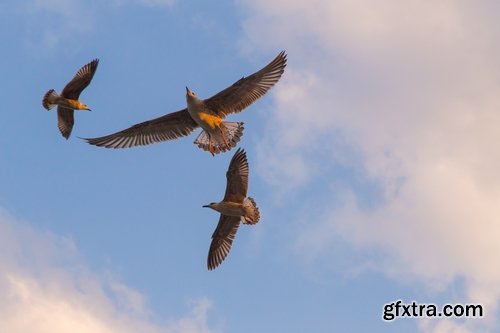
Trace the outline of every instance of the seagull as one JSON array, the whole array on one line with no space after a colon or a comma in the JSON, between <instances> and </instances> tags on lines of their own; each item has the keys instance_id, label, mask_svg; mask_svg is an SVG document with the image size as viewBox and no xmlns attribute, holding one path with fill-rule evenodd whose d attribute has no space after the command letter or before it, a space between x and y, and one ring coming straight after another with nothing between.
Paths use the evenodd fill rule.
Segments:
<instances>
[{"instance_id":1,"label":"seagull","mask_svg":"<svg viewBox=\"0 0 500 333\"><path fill-rule=\"evenodd\" d=\"M187 108L150 120L136 124L124 130L105 136L93 138L82 138L90 144L108 148L125 148L146 145L174 139L191 134L196 128L201 127L202 131L194 142L201 149L209 152L213 155L230 150L238 143L243 133L244 127L242 122L227 122L222 120L229 114L240 112L261 97L272 87L276 84L283 74L287 60L285 51L281 51L276 58L263 68L247 77L243 77L232 85L207 99L199 99L193 91L186 87L186 96Z\"/></svg>"},{"instance_id":2,"label":"seagull","mask_svg":"<svg viewBox=\"0 0 500 333\"><path fill-rule=\"evenodd\" d=\"M212 241L209 250L207 264L209 270L214 269L222 263L230 251L231 247L240 223L253 225L258 223L260 218L260 213L253 198L247 196L249 168L246 153L243 149L239 148L232 158L226 175L227 179L226 191L223 200L219 202L213 202L202 207L210 208L221 213L218 224L212 236Z\"/></svg>"},{"instance_id":3,"label":"seagull","mask_svg":"<svg viewBox=\"0 0 500 333\"><path fill-rule=\"evenodd\" d=\"M56 105L57 105L58 123L58 127L62 135L67 139L69 138L74 124L74 110L91 110L88 106L78 100L81 93L90 83L96 71L99 60L95 59L85 65L80 69L69 83L65 86L60 95L56 93L54 89L51 89L44 95L42 103L43 107L48 111Z\"/></svg>"}]
</instances>

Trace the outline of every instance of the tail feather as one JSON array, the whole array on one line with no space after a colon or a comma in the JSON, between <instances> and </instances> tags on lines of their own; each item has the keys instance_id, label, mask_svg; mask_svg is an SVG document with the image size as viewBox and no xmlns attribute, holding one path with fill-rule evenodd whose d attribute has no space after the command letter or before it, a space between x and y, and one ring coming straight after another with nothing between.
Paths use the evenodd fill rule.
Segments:
<instances>
[{"instance_id":1,"label":"tail feather","mask_svg":"<svg viewBox=\"0 0 500 333\"><path fill-rule=\"evenodd\" d=\"M244 199L243 205L245 209L246 213L243 217L243 223L246 224L257 224L259 221L260 217L260 213L258 208L253 198L249 197L248 197Z\"/></svg>"},{"instance_id":2,"label":"tail feather","mask_svg":"<svg viewBox=\"0 0 500 333\"><path fill-rule=\"evenodd\" d=\"M194 142L200 149L211 152L213 154L217 154L221 152L226 152L233 148L239 142L244 130L243 122L222 122L221 127L223 134L216 128L211 134L203 130Z\"/></svg>"},{"instance_id":3,"label":"tail feather","mask_svg":"<svg viewBox=\"0 0 500 333\"><path fill-rule=\"evenodd\" d=\"M56 101L59 96L55 91L54 89L50 89L44 96L42 102L43 107L48 110L49 110L56 105Z\"/></svg>"}]
</instances>

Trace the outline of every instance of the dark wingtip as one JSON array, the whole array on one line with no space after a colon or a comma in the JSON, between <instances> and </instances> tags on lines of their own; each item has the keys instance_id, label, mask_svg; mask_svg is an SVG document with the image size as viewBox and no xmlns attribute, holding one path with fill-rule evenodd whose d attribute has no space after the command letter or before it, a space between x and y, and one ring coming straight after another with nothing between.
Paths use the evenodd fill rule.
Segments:
<instances>
[{"instance_id":1,"label":"dark wingtip","mask_svg":"<svg viewBox=\"0 0 500 333\"><path fill-rule=\"evenodd\" d=\"M91 141L93 139L89 138L79 137L77 135L77 138L85 141L86 143L91 144L92 144Z\"/></svg>"}]
</instances>

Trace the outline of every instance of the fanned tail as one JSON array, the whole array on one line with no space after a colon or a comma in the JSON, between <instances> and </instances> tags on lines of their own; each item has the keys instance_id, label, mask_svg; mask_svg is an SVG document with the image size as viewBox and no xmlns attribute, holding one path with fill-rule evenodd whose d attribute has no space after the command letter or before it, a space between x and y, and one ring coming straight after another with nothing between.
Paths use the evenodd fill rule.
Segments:
<instances>
[{"instance_id":1,"label":"fanned tail","mask_svg":"<svg viewBox=\"0 0 500 333\"><path fill-rule=\"evenodd\" d=\"M259 221L260 217L260 213L258 208L253 198L249 197L248 197L244 199L243 204L244 207L246 212L245 216L243 216L243 223L246 224L257 224Z\"/></svg>"},{"instance_id":2,"label":"fanned tail","mask_svg":"<svg viewBox=\"0 0 500 333\"><path fill-rule=\"evenodd\" d=\"M239 142L244 130L243 122L222 122L221 125L222 134L220 130L216 129L211 133L207 133L204 129L199 135L194 142L200 148L205 151L209 151L212 155L228 151L234 147Z\"/></svg>"},{"instance_id":3,"label":"fanned tail","mask_svg":"<svg viewBox=\"0 0 500 333\"><path fill-rule=\"evenodd\" d=\"M54 89L50 89L44 96L42 102L43 107L48 110L49 110L57 104L55 102L59 96L55 91Z\"/></svg>"}]
</instances>

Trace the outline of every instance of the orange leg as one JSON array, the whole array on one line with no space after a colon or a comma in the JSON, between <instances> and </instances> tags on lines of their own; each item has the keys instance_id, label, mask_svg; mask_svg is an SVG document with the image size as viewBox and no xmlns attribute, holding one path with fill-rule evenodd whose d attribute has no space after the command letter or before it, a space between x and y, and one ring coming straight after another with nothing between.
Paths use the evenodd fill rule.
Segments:
<instances>
[{"instance_id":1,"label":"orange leg","mask_svg":"<svg viewBox=\"0 0 500 333\"><path fill-rule=\"evenodd\" d=\"M221 127L219 125L219 129L221 133L221 135L226 146L229 151L231 149L231 147L227 140Z\"/></svg>"},{"instance_id":2,"label":"orange leg","mask_svg":"<svg viewBox=\"0 0 500 333\"><path fill-rule=\"evenodd\" d=\"M211 143L211 138L209 134L209 145L208 143L209 152L213 155L211 156L215 156L215 149Z\"/></svg>"}]
</instances>

